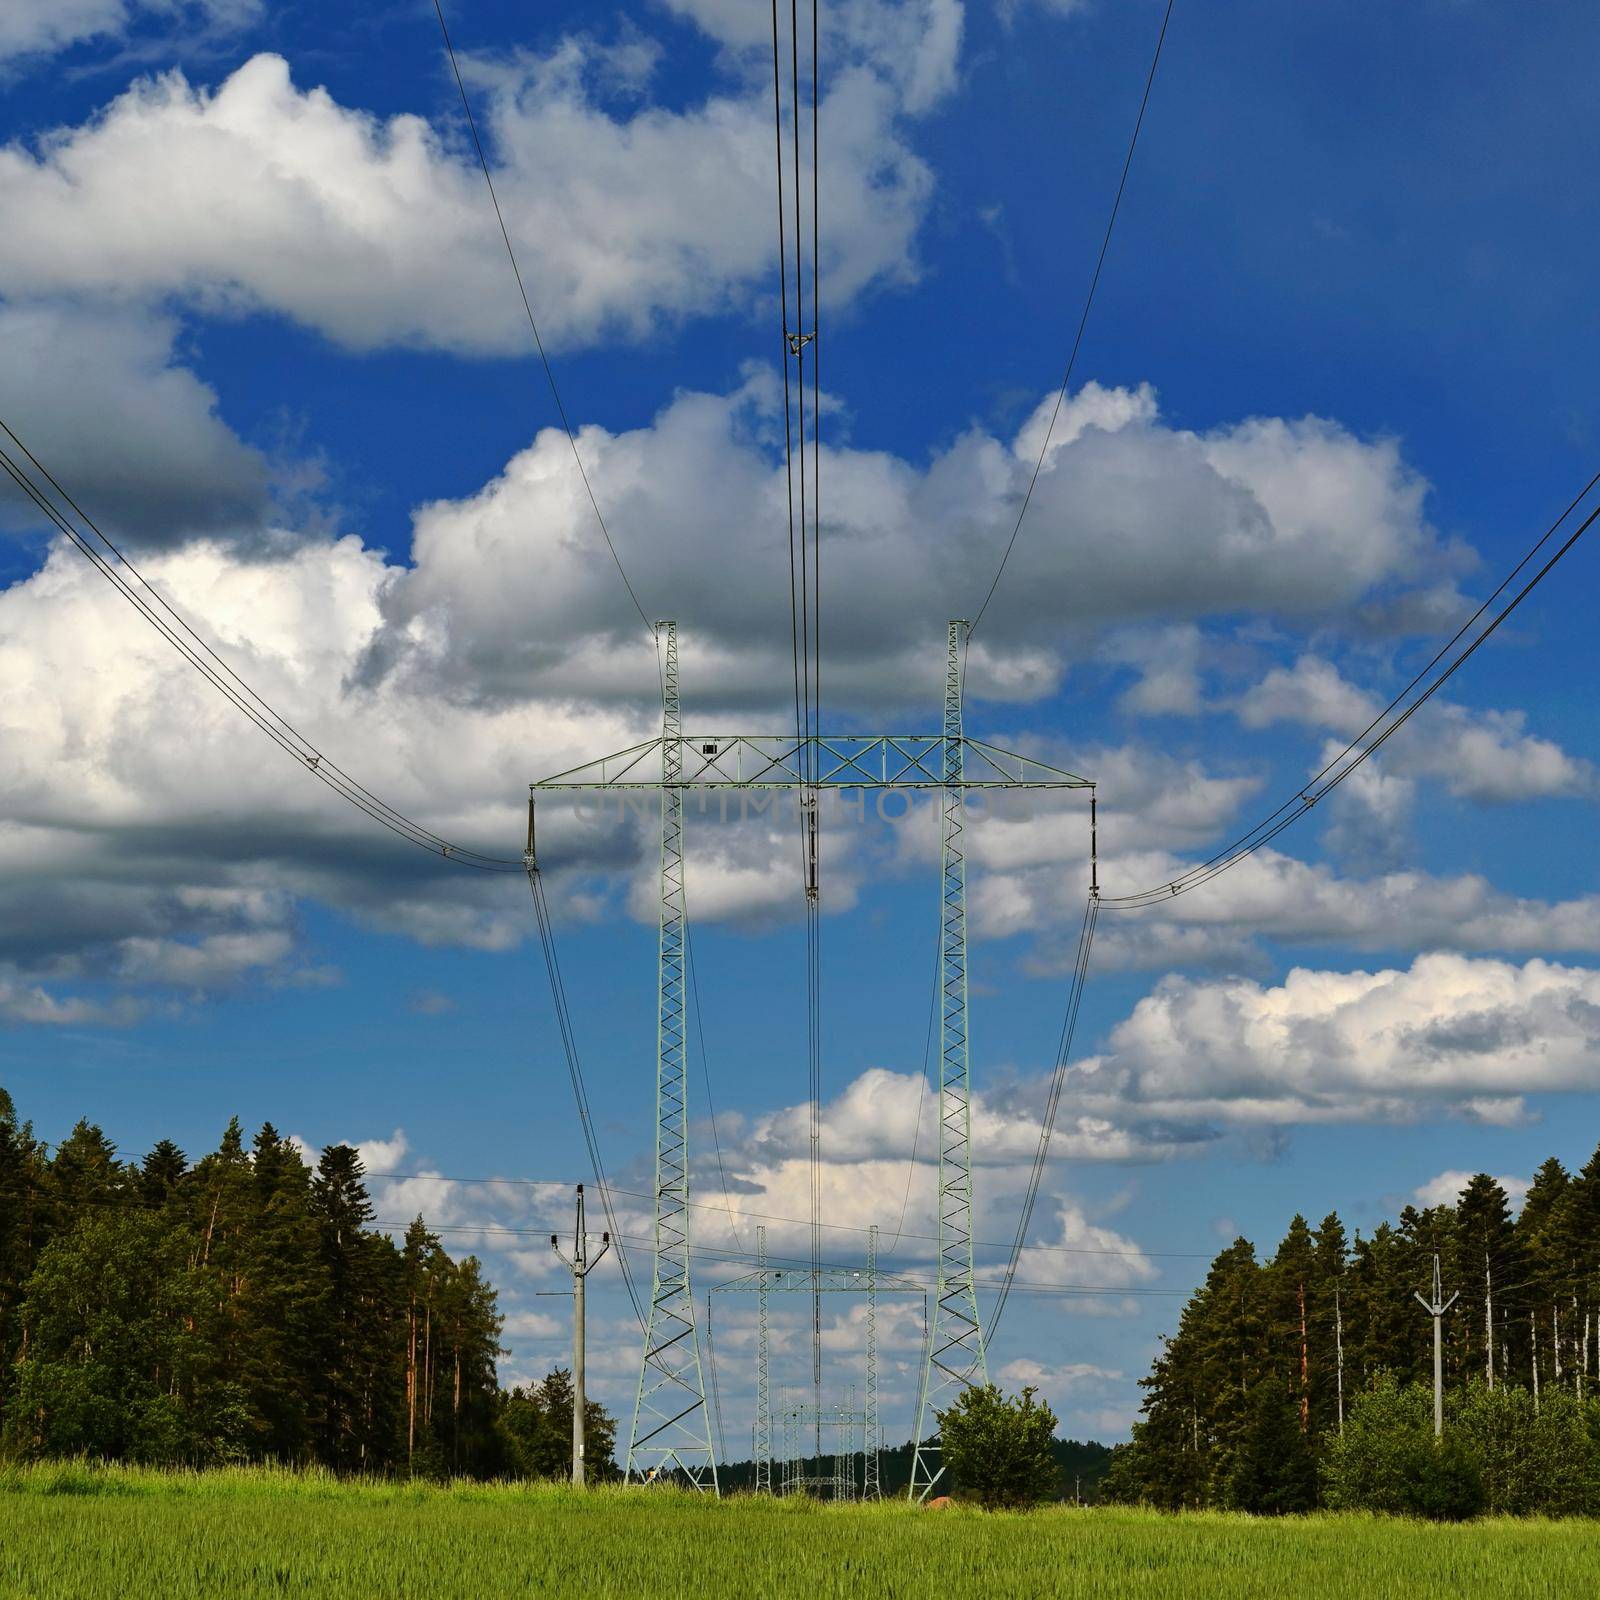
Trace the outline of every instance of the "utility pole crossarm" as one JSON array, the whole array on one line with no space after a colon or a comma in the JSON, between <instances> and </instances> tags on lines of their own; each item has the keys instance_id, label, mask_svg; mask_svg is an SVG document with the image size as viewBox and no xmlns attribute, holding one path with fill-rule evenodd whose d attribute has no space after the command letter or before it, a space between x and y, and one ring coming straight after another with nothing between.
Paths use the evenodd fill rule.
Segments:
<instances>
[{"instance_id":1,"label":"utility pole crossarm","mask_svg":"<svg viewBox=\"0 0 1600 1600\"><path fill-rule=\"evenodd\" d=\"M558 791L656 790L669 786L668 771L675 757L676 772L669 785L681 789L885 789L944 790L952 786L945 769L949 741L945 735L850 735L798 740L792 735L706 734L656 739L530 784L531 792ZM979 790L1094 788L1093 781L1026 755L963 736L960 789ZM815 781L806 778L804 761L814 755Z\"/></svg>"}]
</instances>

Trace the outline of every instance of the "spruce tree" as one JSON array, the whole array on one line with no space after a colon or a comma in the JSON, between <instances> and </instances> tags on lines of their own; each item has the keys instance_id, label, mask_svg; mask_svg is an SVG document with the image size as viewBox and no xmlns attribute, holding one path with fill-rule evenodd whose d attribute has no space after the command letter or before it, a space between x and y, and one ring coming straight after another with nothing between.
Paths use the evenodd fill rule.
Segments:
<instances>
[{"instance_id":1,"label":"spruce tree","mask_svg":"<svg viewBox=\"0 0 1600 1600\"><path fill-rule=\"evenodd\" d=\"M1227 1501L1233 1508L1263 1515L1279 1515L1313 1510L1317 1499L1317 1468L1311 1442L1303 1426L1301 1400L1292 1387L1276 1377L1269 1377L1255 1387L1248 1422L1241 1434L1227 1481Z\"/></svg>"}]
</instances>

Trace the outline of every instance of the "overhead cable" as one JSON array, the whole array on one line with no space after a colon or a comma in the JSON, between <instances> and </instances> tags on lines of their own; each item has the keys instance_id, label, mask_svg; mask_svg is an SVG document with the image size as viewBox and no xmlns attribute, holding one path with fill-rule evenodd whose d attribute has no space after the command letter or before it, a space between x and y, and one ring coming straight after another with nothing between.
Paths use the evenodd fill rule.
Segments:
<instances>
[{"instance_id":1,"label":"overhead cable","mask_svg":"<svg viewBox=\"0 0 1600 1600\"><path fill-rule=\"evenodd\" d=\"M986 1340L992 1341L1014 1283L1046 1165L1082 1001L1099 906L1098 894L1091 891L1086 903L1066 1009L1039 1136L1021 1211L1001 1284L991 1316Z\"/></svg>"},{"instance_id":2,"label":"overhead cable","mask_svg":"<svg viewBox=\"0 0 1600 1600\"><path fill-rule=\"evenodd\" d=\"M1360 767L1430 699L1503 624L1600 517L1600 506L1589 513L1519 590L1480 627L1487 612L1600 484L1598 472L1491 593L1387 706L1292 797L1247 832L1207 860L1150 889L1103 898L1103 905L1112 910L1131 910L1162 903L1212 880L1272 841Z\"/></svg>"},{"instance_id":3,"label":"overhead cable","mask_svg":"<svg viewBox=\"0 0 1600 1600\"><path fill-rule=\"evenodd\" d=\"M434 1L441 32L473 142L527 319L560 421L598 526L628 595L653 641L655 634L624 567L594 493L545 348L499 202L486 156L444 16L441 0Z\"/></svg>"},{"instance_id":4,"label":"overhead cable","mask_svg":"<svg viewBox=\"0 0 1600 1600\"><path fill-rule=\"evenodd\" d=\"M585 1142L628 1296L642 1329L646 1321L635 1285L623 1238L611 1203L610 1189L593 1124L587 1089L543 890L542 875L531 861L527 871L554 1010Z\"/></svg>"},{"instance_id":5,"label":"overhead cable","mask_svg":"<svg viewBox=\"0 0 1600 1600\"><path fill-rule=\"evenodd\" d=\"M1168 0L1113 202L1052 414L1017 517L993 580L968 630L968 638L982 620L1005 572L1047 456L1053 433L1067 394L1114 230L1149 101L1175 1Z\"/></svg>"},{"instance_id":6,"label":"overhead cable","mask_svg":"<svg viewBox=\"0 0 1600 1600\"><path fill-rule=\"evenodd\" d=\"M453 843L392 806L354 780L232 668L94 522L2 418L0 428L26 461L0 443L0 467L44 516L93 566L219 693L309 773L367 816L419 848L465 867L488 872L522 871L521 860L497 857Z\"/></svg>"}]
</instances>

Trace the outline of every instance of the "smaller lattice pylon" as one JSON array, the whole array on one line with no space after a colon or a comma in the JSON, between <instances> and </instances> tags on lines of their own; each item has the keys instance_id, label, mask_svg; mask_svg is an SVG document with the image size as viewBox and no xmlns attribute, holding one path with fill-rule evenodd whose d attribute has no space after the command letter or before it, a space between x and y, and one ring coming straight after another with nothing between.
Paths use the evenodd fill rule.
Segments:
<instances>
[{"instance_id":1,"label":"smaller lattice pylon","mask_svg":"<svg viewBox=\"0 0 1600 1600\"><path fill-rule=\"evenodd\" d=\"M757 1408L755 1450L756 1492L770 1494L772 1490L772 1422L769 1381L769 1334L766 1273L766 1230L764 1225L757 1225L756 1234L759 1281L757 1292Z\"/></svg>"},{"instance_id":2,"label":"smaller lattice pylon","mask_svg":"<svg viewBox=\"0 0 1600 1600\"><path fill-rule=\"evenodd\" d=\"M880 1445L877 1368L877 1263L878 1227L872 1224L869 1229L867 1263L866 1391L865 1432L863 1443L863 1497L869 1500L881 1498Z\"/></svg>"}]
</instances>

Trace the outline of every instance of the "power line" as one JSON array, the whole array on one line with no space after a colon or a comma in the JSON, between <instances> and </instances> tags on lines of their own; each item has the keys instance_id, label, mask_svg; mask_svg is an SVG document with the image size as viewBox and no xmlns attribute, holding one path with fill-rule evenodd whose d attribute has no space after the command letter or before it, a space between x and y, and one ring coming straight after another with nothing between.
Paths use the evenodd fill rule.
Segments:
<instances>
[{"instance_id":1,"label":"power line","mask_svg":"<svg viewBox=\"0 0 1600 1600\"><path fill-rule=\"evenodd\" d=\"M992 1341L1013 1285L1045 1169L1084 991L1099 906L1098 894L1091 890L1085 908L1075 966L1038 1142L1025 1195L1002 1283L991 1315L987 1338Z\"/></svg>"},{"instance_id":2,"label":"power line","mask_svg":"<svg viewBox=\"0 0 1600 1600\"><path fill-rule=\"evenodd\" d=\"M1523 586L1440 672L1432 673L1546 545L1600 483L1597 472L1500 583L1428 662L1370 723L1293 796L1246 833L1202 863L1153 888L1103 899L1105 907L1126 911L1164 902L1210 881L1265 846L1346 779L1412 717L1497 630L1600 517L1600 506L1589 514ZM1420 694L1413 693L1432 675Z\"/></svg>"},{"instance_id":3,"label":"power line","mask_svg":"<svg viewBox=\"0 0 1600 1600\"><path fill-rule=\"evenodd\" d=\"M912 1145L907 1167L906 1183L893 1239L885 1255L892 1255L897 1249L904 1232L904 1225L917 1164L922 1113L926 1097L934 1020L938 1010L941 989L940 978L942 954L942 939L935 938L933 976L923 1058L918 1085L918 1098L914 1124Z\"/></svg>"},{"instance_id":4,"label":"power line","mask_svg":"<svg viewBox=\"0 0 1600 1600\"><path fill-rule=\"evenodd\" d=\"M1118 184L1069 356L1047 430L1014 526L991 585L968 630L968 638L981 621L996 591L1008 564L1042 469L1057 420L1066 396L1106 258L1149 101L1175 1L1168 0Z\"/></svg>"},{"instance_id":5,"label":"power line","mask_svg":"<svg viewBox=\"0 0 1600 1600\"><path fill-rule=\"evenodd\" d=\"M733 1238L742 1250L744 1244L739 1233L724 1163L713 1096L705 1038L704 1022L689 922L686 907L684 920L686 961L689 975L709 1121L725 1209Z\"/></svg>"},{"instance_id":6,"label":"power line","mask_svg":"<svg viewBox=\"0 0 1600 1600\"><path fill-rule=\"evenodd\" d=\"M1080 1283L1055 1283L1032 1279L1015 1281L1014 1287L1018 1290L1104 1296L1164 1297L1185 1296L1194 1291L1187 1289L1161 1289ZM424 1226L431 1234L451 1233L516 1238L549 1238L549 1228L517 1228L487 1224L428 1224L424 1218ZM748 1253L695 1245L689 1253L696 1258L731 1265L755 1264L759 1258ZM807 1275L812 1271L809 1257L777 1257L769 1254L767 1261L769 1269L774 1263ZM368 1225L383 1231L403 1231L412 1225L412 1221L376 1220ZM919 1287L932 1288L936 1280L902 1272L894 1276ZM864 1285L865 1273L861 1268L824 1261L823 1271L860 1272ZM649 1242L649 1235L629 1234L625 1238L642 1245Z\"/></svg>"},{"instance_id":7,"label":"power line","mask_svg":"<svg viewBox=\"0 0 1600 1600\"><path fill-rule=\"evenodd\" d=\"M368 1177L393 1181L435 1181L492 1186L540 1188L552 1185L566 1187L557 1180L536 1180L453 1176L437 1173L393 1173L367 1171ZM1057 1245L1034 1245L1027 1248L1035 1252L1128 1258L1212 1259L1212 1253L1139 1249L1121 1250L1102 1247L1076 1247ZM739 1216L748 1221L785 1223L798 1227L809 1227L809 1218L740 1209ZM873 1225L865 1225L824 1222L825 1231L869 1234ZM607 1184L610 1194L640 1199L652 1199L649 1192ZM974 1247L1009 1251L1013 1246L1009 1242L973 1240ZM697 1209L725 1212L724 1203L692 1200L686 1203ZM902 1237L921 1242L936 1242L937 1235L907 1232Z\"/></svg>"},{"instance_id":8,"label":"power line","mask_svg":"<svg viewBox=\"0 0 1600 1600\"><path fill-rule=\"evenodd\" d=\"M517 286L554 403L595 518L617 570L635 609L654 642L654 632L623 565L603 516L586 470L539 331L525 284L503 215L442 9L441 0L434 0L437 17L473 142Z\"/></svg>"},{"instance_id":9,"label":"power line","mask_svg":"<svg viewBox=\"0 0 1600 1600\"><path fill-rule=\"evenodd\" d=\"M1 429L60 500L59 505L16 456L0 444L0 467L44 516L91 564L219 693L307 771L371 819L427 852L476 870L494 872L520 870L520 860L496 857L452 843L379 798L344 772L228 664L99 527L2 418Z\"/></svg>"},{"instance_id":10,"label":"power line","mask_svg":"<svg viewBox=\"0 0 1600 1600\"><path fill-rule=\"evenodd\" d=\"M528 876L553 1004L584 1138L609 1228L616 1243L618 1261L628 1296L641 1327L646 1326L643 1311L634 1283L622 1235L614 1214L604 1167L594 1129L585 1080L577 1046L544 895L541 874L530 864Z\"/></svg>"}]
</instances>

